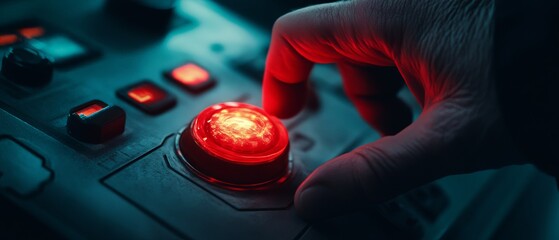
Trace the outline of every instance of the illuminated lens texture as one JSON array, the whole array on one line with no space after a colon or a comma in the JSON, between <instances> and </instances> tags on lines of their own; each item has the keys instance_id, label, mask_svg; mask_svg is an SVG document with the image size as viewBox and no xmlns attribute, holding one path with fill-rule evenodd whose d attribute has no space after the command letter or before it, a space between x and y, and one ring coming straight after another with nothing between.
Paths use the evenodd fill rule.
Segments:
<instances>
[{"instance_id":1,"label":"illuminated lens texture","mask_svg":"<svg viewBox=\"0 0 559 240\"><path fill-rule=\"evenodd\" d=\"M192 123L192 132L195 142L207 152L229 161L242 164L257 164L272 161L282 153L287 146L288 141L287 132L285 128L278 119L270 116L260 109L249 104L228 102L221 104L214 105L202 111Z\"/></svg>"}]
</instances>

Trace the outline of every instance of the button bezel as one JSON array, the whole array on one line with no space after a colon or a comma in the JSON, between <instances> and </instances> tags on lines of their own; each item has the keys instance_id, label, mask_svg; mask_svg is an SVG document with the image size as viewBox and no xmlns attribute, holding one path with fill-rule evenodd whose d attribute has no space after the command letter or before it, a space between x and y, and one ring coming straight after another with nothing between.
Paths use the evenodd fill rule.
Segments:
<instances>
[{"instance_id":1,"label":"button bezel","mask_svg":"<svg viewBox=\"0 0 559 240\"><path fill-rule=\"evenodd\" d=\"M175 151L178 157L187 167L192 173L205 181L223 188L236 191L257 190L266 190L275 188L281 185L289 179L293 172L293 157L289 150L289 143L284 153L280 157L286 159L283 161L273 161L277 164L281 163L285 165L280 171L275 171L276 175L272 172L261 171L258 167L252 167L245 165L234 164L230 162L222 160L204 152L194 141L190 133L190 123L188 126L181 129L175 139ZM209 161L208 165L218 163L219 167L213 166L217 169L224 167L229 177L221 178L213 176L214 172L207 172L207 169L200 169L200 165L195 164L203 161ZM194 150L201 155L191 154L184 154L181 146L181 142L186 140L188 144L185 148L192 147L192 151L184 151L190 153ZM252 178L246 179L245 176L257 176L258 181ZM200 161L192 161L198 157ZM255 171L260 173L258 175L254 175Z\"/></svg>"}]
</instances>

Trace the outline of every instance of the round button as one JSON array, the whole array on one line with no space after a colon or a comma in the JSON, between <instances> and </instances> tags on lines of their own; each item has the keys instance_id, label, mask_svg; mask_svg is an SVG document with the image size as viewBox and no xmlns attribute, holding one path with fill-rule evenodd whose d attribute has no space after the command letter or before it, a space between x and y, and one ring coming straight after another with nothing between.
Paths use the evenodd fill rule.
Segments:
<instances>
[{"instance_id":1,"label":"round button","mask_svg":"<svg viewBox=\"0 0 559 240\"><path fill-rule=\"evenodd\" d=\"M205 180L227 186L238 188L248 188L262 186L272 183L284 181L289 171L289 143L287 130L277 118L269 115L260 108L244 103L228 102L211 106L203 110L178 137L177 146L179 154L193 171Z\"/></svg>"},{"instance_id":2,"label":"round button","mask_svg":"<svg viewBox=\"0 0 559 240\"><path fill-rule=\"evenodd\" d=\"M1 73L8 79L18 84L29 86L42 86L47 84L52 80L53 70L53 66L51 61L44 54L37 50L29 47L14 47L8 50L3 57Z\"/></svg>"}]
</instances>

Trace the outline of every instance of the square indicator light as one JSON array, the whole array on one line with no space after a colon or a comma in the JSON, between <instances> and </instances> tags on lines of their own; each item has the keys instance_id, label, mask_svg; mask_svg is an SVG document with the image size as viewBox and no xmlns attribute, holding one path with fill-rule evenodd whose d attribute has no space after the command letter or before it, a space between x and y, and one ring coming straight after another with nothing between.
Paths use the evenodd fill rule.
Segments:
<instances>
[{"instance_id":1,"label":"square indicator light","mask_svg":"<svg viewBox=\"0 0 559 240\"><path fill-rule=\"evenodd\" d=\"M99 100L93 100L75 107L70 110L67 119L67 130L70 135L81 141L89 143L101 143L113 138L123 133L125 127L126 115L123 109L117 106L107 104Z\"/></svg>"},{"instance_id":2,"label":"square indicator light","mask_svg":"<svg viewBox=\"0 0 559 240\"><path fill-rule=\"evenodd\" d=\"M0 34L0 47L8 46L13 44L19 41L19 39L17 35L15 34L7 33L5 34Z\"/></svg>"},{"instance_id":3,"label":"square indicator light","mask_svg":"<svg viewBox=\"0 0 559 240\"><path fill-rule=\"evenodd\" d=\"M176 98L171 94L166 91L160 87L149 81L141 81L141 82L130 85L122 88L117 91L117 95L124 100L139 109L149 114L154 115L159 114L173 107L176 103Z\"/></svg>"},{"instance_id":4,"label":"square indicator light","mask_svg":"<svg viewBox=\"0 0 559 240\"><path fill-rule=\"evenodd\" d=\"M166 77L190 91L196 93L198 93L208 89L215 85L216 81L214 79L208 71L202 67L194 63L190 62L175 68L165 74Z\"/></svg>"}]
</instances>

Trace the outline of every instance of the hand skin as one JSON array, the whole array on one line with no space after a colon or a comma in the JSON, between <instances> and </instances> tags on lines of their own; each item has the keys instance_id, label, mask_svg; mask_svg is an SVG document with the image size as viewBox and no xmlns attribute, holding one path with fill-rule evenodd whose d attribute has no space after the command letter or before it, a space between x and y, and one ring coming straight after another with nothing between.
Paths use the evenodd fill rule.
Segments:
<instances>
[{"instance_id":1,"label":"hand skin","mask_svg":"<svg viewBox=\"0 0 559 240\"><path fill-rule=\"evenodd\" d=\"M382 138L331 160L316 169L301 185L295 194L295 207L299 215L308 220L318 220L358 211L445 176L523 163L514 147L503 121L498 105L491 63L492 57L493 19L494 3L489 0L462 1L458 0L364 0L316 5L288 13L277 20L274 26L263 82L263 106L266 111L281 118L290 118L303 108L308 87L307 78L314 63L337 63L342 76L345 93L366 121L383 134ZM410 89L423 109L421 114L412 124L410 110L396 95L403 83ZM396 67L400 74L387 74L387 67Z\"/></svg>"}]
</instances>

